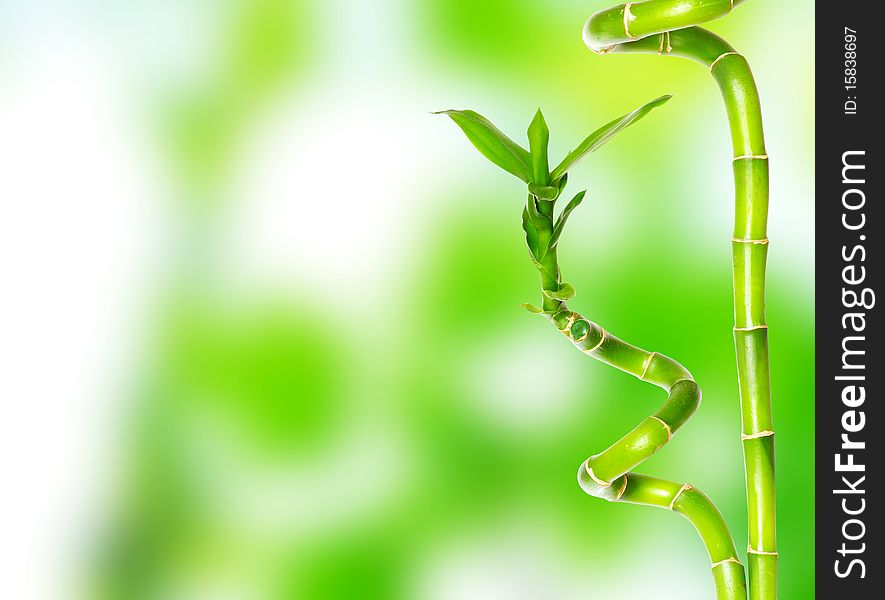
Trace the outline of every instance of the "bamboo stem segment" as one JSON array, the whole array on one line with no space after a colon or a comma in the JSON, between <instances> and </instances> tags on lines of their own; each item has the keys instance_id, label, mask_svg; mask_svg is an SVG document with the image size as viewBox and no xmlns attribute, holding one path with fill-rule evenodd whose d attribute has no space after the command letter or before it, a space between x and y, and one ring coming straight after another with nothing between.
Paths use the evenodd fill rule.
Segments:
<instances>
[{"instance_id":1,"label":"bamboo stem segment","mask_svg":"<svg viewBox=\"0 0 885 600\"><path fill-rule=\"evenodd\" d=\"M663 389L669 396L659 411L647 418L604 451L589 458L579 467L578 483L586 493L613 502L623 502L664 508L680 514L694 526L708 551L717 595L720 600L741 600L747 595L744 571L724 518L710 499L694 487L636 473L631 470L663 447L683 424L695 413L701 402L701 391L688 370L672 359L657 352L648 352L621 340L579 314L569 310L562 302L558 311L547 316L579 350L598 360Z\"/></svg>"},{"instance_id":2,"label":"bamboo stem segment","mask_svg":"<svg viewBox=\"0 0 885 600\"><path fill-rule=\"evenodd\" d=\"M729 121L734 157L732 163L735 186L735 225L732 239L734 306L734 337L740 390L749 528L749 596L751 600L775 600L777 592L777 558L775 526L774 430L772 425L768 350L768 327L765 320L764 297L768 239L766 234L768 205L768 156L765 148L758 92L747 60L720 38L696 25L726 14L743 0L649 0L606 9L595 14L586 23L583 34L586 45L596 53L663 53L666 35L666 54L690 59L707 67L720 88ZM627 33L612 23L630 14L630 29Z\"/></svg>"}]
</instances>

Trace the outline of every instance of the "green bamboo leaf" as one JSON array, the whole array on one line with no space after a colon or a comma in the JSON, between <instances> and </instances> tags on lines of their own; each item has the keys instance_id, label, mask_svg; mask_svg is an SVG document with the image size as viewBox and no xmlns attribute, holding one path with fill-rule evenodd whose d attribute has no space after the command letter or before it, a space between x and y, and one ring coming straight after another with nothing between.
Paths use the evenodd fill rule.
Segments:
<instances>
[{"instance_id":1,"label":"green bamboo leaf","mask_svg":"<svg viewBox=\"0 0 885 600\"><path fill-rule=\"evenodd\" d=\"M529 152L514 142L484 117L471 110L447 110L434 113L448 115L462 130L477 150L492 162L527 183L531 181L532 175L532 161Z\"/></svg>"},{"instance_id":2,"label":"green bamboo leaf","mask_svg":"<svg viewBox=\"0 0 885 600\"><path fill-rule=\"evenodd\" d=\"M524 303L520 306L532 314L541 314L544 312L543 309L529 303Z\"/></svg>"},{"instance_id":3,"label":"green bamboo leaf","mask_svg":"<svg viewBox=\"0 0 885 600\"><path fill-rule=\"evenodd\" d=\"M530 210L526 207L523 211L522 215L523 221L523 228L526 233L526 241L529 252L530 260L543 276L552 279L556 278L555 274L546 266L541 261L543 258L540 247L539 234ZM530 198L529 205L534 204L534 199ZM535 214L542 218L544 217L535 210ZM544 249L545 253L549 246L545 245Z\"/></svg>"},{"instance_id":4,"label":"green bamboo leaf","mask_svg":"<svg viewBox=\"0 0 885 600\"><path fill-rule=\"evenodd\" d=\"M564 173L559 179L553 180L553 185L557 186L560 194L563 192L567 184L568 178L568 173Z\"/></svg>"},{"instance_id":5,"label":"green bamboo leaf","mask_svg":"<svg viewBox=\"0 0 885 600\"><path fill-rule=\"evenodd\" d=\"M534 196L530 194L528 197L527 203L528 213L532 221L540 234L541 230L552 229L552 221L550 217L541 213L538 209L537 202Z\"/></svg>"},{"instance_id":6,"label":"green bamboo leaf","mask_svg":"<svg viewBox=\"0 0 885 600\"><path fill-rule=\"evenodd\" d=\"M528 129L528 135L532 168L533 183L542 186L546 186L549 174L548 157L549 130L542 113L540 109L538 109Z\"/></svg>"},{"instance_id":7,"label":"green bamboo leaf","mask_svg":"<svg viewBox=\"0 0 885 600\"><path fill-rule=\"evenodd\" d=\"M526 235L526 242L533 259L536 261L539 255L538 238L539 237L537 228L531 217L528 208L523 208L522 221L523 229Z\"/></svg>"},{"instance_id":8,"label":"green bamboo leaf","mask_svg":"<svg viewBox=\"0 0 885 600\"><path fill-rule=\"evenodd\" d=\"M543 276L552 279L556 278L556 274L551 271L551 270L539 261L530 253L530 260L542 275Z\"/></svg>"},{"instance_id":9,"label":"green bamboo leaf","mask_svg":"<svg viewBox=\"0 0 885 600\"><path fill-rule=\"evenodd\" d=\"M610 122L592 133L556 167L550 177L555 180L564 174L569 169L586 155L596 150L616 135L649 113L653 109L666 103L673 96L665 95L654 100L617 119Z\"/></svg>"},{"instance_id":10,"label":"green bamboo leaf","mask_svg":"<svg viewBox=\"0 0 885 600\"><path fill-rule=\"evenodd\" d=\"M527 218L533 229L530 231L524 223L524 228L527 234L527 242L530 236L532 245L530 247L533 259L539 262L539 268L541 268L540 263L544 258L550 248L549 240L553 229L553 225L551 217L539 211L535 197L530 194L527 201L526 209L523 216L524 220Z\"/></svg>"},{"instance_id":11,"label":"green bamboo leaf","mask_svg":"<svg viewBox=\"0 0 885 600\"><path fill-rule=\"evenodd\" d=\"M561 283L559 287L560 289L555 291L551 290L542 290L545 296L552 299L562 301L566 301L572 298L576 295L576 291L572 285L568 283Z\"/></svg>"},{"instance_id":12,"label":"green bamboo leaf","mask_svg":"<svg viewBox=\"0 0 885 600\"><path fill-rule=\"evenodd\" d=\"M571 212L582 202L587 190L583 190L574 196L570 202L566 206L561 213L554 227L554 231L549 246L554 247L557 243L560 237L565 224Z\"/></svg>"}]
</instances>

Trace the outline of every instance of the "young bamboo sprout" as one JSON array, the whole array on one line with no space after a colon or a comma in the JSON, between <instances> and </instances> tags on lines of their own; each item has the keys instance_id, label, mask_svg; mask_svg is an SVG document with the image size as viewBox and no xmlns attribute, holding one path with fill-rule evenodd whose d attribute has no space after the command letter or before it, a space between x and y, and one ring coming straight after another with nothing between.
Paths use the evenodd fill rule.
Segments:
<instances>
[{"instance_id":1,"label":"young bamboo sprout","mask_svg":"<svg viewBox=\"0 0 885 600\"><path fill-rule=\"evenodd\" d=\"M744 0L649 0L645 2L627 3L597 12L586 22L583 34L586 45L596 53L653 53L688 58L707 67L721 90L730 126L734 154L733 167L735 186L735 225L732 239L735 321L734 332L741 404L749 525L748 568L750 600L775 600L777 592L777 560L775 525L774 434L772 422L769 378L768 335L764 306L765 273L768 242L766 233L768 204L768 157L765 149L760 104L757 89L747 60L721 38L701 28L693 26L727 14Z\"/></svg>"},{"instance_id":2,"label":"young bamboo sprout","mask_svg":"<svg viewBox=\"0 0 885 600\"><path fill-rule=\"evenodd\" d=\"M539 110L528 129L529 151L519 146L483 117L472 111L445 111L461 128L475 147L495 164L526 182L529 194L522 218L530 258L539 272L542 291L541 306L523 305L530 312L545 316L579 350L589 356L663 389L668 395L662 407L605 450L587 459L578 469L578 483L588 494L611 501L655 506L679 513L693 524L709 553L717 595L720 600L739 600L747 598L744 571L725 521L711 500L692 485L675 483L630 471L661 449L698 408L702 392L687 369L672 359L657 352L648 352L623 341L565 305L575 294L574 287L562 280L557 258L558 243L569 215L583 200L585 192L579 192L555 218L554 206L566 186L568 170L583 157L594 151L618 133L671 98L665 95L594 131L553 170L549 170L547 152L549 133L542 114Z\"/></svg>"}]
</instances>

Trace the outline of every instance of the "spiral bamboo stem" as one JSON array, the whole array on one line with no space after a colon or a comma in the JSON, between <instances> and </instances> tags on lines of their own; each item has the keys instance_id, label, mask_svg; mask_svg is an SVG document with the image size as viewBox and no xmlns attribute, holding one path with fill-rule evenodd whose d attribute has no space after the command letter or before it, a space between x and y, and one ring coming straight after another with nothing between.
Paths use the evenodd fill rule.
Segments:
<instances>
[{"instance_id":1,"label":"spiral bamboo stem","mask_svg":"<svg viewBox=\"0 0 885 600\"><path fill-rule=\"evenodd\" d=\"M673 359L657 352L648 352L621 340L581 315L567 308L566 301L575 293L571 285L563 283L557 257L558 235L569 213L584 195L580 194L554 220L554 204L566 181L553 179L558 172L548 173L546 149L548 138L546 127L539 113L529 130L533 171L529 190L555 189L550 200L530 193L523 214L523 225L530 254L539 273L542 292L542 308L527 306L531 311L544 315L584 354L665 390L669 396L660 410L646 419L604 451L589 458L579 467L578 483L587 494L611 501L655 506L676 512L690 521L697 531L708 552L718 600L744 600L747 595L745 575L726 522L712 501L695 487L635 473L630 471L660 450L700 406L701 391L689 371Z\"/></svg>"},{"instance_id":2,"label":"spiral bamboo stem","mask_svg":"<svg viewBox=\"0 0 885 600\"><path fill-rule=\"evenodd\" d=\"M695 487L638 474L631 471L663 447L699 407L702 392L687 369L672 359L657 352L648 352L621 340L567 307L566 303L576 292L571 285L562 281L557 256L558 242L569 215L583 200L585 192L579 192L554 219L554 207L567 182L569 167L669 98L665 95L593 132L551 172L548 165L547 148L550 134L539 110L528 130L530 151L526 150L505 135L486 119L473 111L442 111L458 124L476 148L492 162L528 183L529 194L523 213L523 227L530 256L539 273L542 291L542 306L523 305L531 312L545 316L583 353L665 390L668 396L660 410L646 419L604 451L587 459L579 468L578 483L588 494L611 501L655 506L679 513L692 523L706 547L719 600L745 600L747 592L744 571L725 521L713 502Z\"/></svg>"},{"instance_id":3,"label":"spiral bamboo stem","mask_svg":"<svg viewBox=\"0 0 885 600\"><path fill-rule=\"evenodd\" d=\"M578 471L578 483L590 495L610 501L646 505L673 511L685 517L696 529L708 552L718 600L744 600L747 596L745 574L725 520L713 502L696 487L636 473L631 470L659 451L697 410L701 401L701 390L689 371L676 361L658 352L649 352L623 341L566 306L566 301L558 299L557 291L564 289L558 264L555 244L550 245L555 227L552 217L554 201L545 201L530 195L523 221L529 220L539 234L528 239L529 248L540 275L544 308L532 310L547 317L582 353L663 389L668 397L660 409L606 449L583 462Z\"/></svg>"},{"instance_id":4,"label":"spiral bamboo stem","mask_svg":"<svg viewBox=\"0 0 885 600\"><path fill-rule=\"evenodd\" d=\"M717 596L721 600L737 600L746 598L745 575L726 523L713 502L699 490L690 484L681 484L630 471L662 448L699 407L702 392L688 370L672 359L657 352L648 352L623 341L581 315L569 310L563 302L558 311L548 317L557 327L580 351L597 360L626 372L667 392L667 399L660 410L647 418L604 451L587 459L578 469L578 483L587 494L614 502L622 502L657 507L675 512L683 516L695 527L709 554Z\"/></svg>"},{"instance_id":5,"label":"spiral bamboo stem","mask_svg":"<svg viewBox=\"0 0 885 600\"><path fill-rule=\"evenodd\" d=\"M722 94L730 126L734 157L732 162L735 185L735 225L732 239L735 322L733 331L736 351L742 419L742 440L745 462L749 528L748 563L750 600L775 600L777 592L777 560L775 524L774 430L772 425L768 350L768 327L765 320L764 295L768 239L766 233L768 205L768 156L765 149L760 104L756 86L747 60L722 39L695 25L726 15L743 0L649 0L645 2L628 3L600 11L590 18L584 28L584 41L591 50L600 54L617 53L652 53L687 58L708 67Z\"/></svg>"}]
</instances>

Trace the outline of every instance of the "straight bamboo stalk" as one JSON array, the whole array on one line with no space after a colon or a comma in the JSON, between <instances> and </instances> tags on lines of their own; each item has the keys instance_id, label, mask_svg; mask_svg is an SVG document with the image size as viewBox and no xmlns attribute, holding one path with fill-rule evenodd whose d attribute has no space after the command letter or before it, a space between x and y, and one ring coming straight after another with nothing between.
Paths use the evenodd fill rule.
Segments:
<instances>
[{"instance_id":1,"label":"straight bamboo stalk","mask_svg":"<svg viewBox=\"0 0 885 600\"><path fill-rule=\"evenodd\" d=\"M732 240L735 321L734 332L742 416L742 443L744 452L749 526L748 563L750 600L775 600L777 592L777 561L775 522L774 431L772 421L769 377L768 336L764 305L765 272L768 244L766 230L768 206L768 158L765 148L758 92L747 60L719 37L694 25L726 14L742 0L650 0L646 2L628 3L601 11L590 18L584 28L584 42L596 53L654 53L687 58L708 67L722 94L730 126L734 154L733 167L735 186L735 223Z\"/></svg>"}]
</instances>

